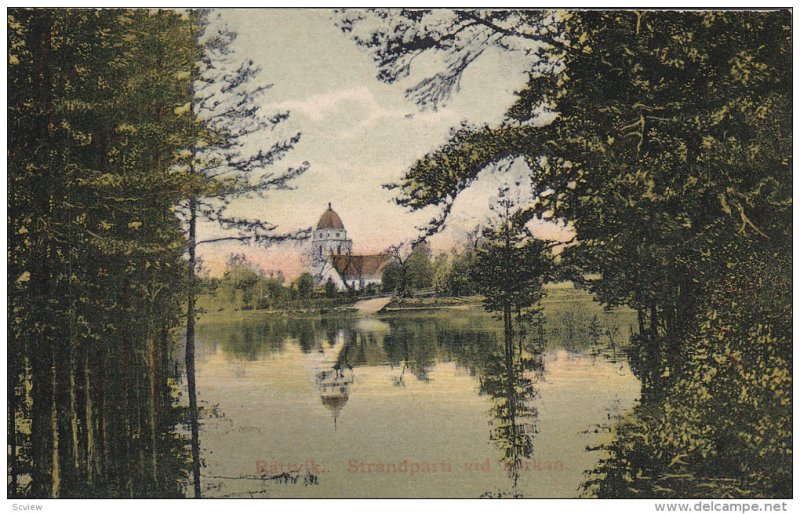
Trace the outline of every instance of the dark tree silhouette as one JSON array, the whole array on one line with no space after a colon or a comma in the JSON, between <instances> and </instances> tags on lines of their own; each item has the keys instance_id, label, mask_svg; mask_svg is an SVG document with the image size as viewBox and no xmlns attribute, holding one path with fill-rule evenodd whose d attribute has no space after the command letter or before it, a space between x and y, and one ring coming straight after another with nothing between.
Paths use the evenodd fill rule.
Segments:
<instances>
[{"instance_id":1,"label":"dark tree silhouette","mask_svg":"<svg viewBox=\"0 0 800 514\"><path fill-rule=\"evenodd\" d=\"M259 98L271 86L257 83L259 70L250 59L235 65L231 46L237 35L210 19L208 11L199 11L197 37L202 50L193 73L193 95L189 108L198 120L196 139L191 149L190 176L196 176L202 187L194 190L186 206L189 264L186 343L185 353L192 437L193 483L195 498L201 497L199 428L194 360L197 277L196 272L196 250L198 246L228 241L249 242L265 245L283 241L307 238L311 229L279 234L276 226L264 220L242 218L229 214L228 209L232 201L263 196L272 191L289 189L292 181L308 169L308 163L275 171L274 167L300 140L299 132L285 139L277 139L266 149L260 147L260 138L272 133L279 124L288 118L289 112L279 112L265 117L260 111ZM236 231L235 235L201 239L197 234L199 218L215 222L222 228Z\"/></svg>"}]
</instances>

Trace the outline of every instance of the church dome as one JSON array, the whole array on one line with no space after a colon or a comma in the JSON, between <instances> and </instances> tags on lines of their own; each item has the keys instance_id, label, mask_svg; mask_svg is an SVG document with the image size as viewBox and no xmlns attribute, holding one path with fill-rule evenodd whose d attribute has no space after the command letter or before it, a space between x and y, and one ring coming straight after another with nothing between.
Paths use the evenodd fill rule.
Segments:
<instances>
[{"instance_id":1,"label":"church dome","mask_svg":"<svg viewBox=\"0 0 800 514\"><path fill-rule=\"evenodd\" d=\"M329 202L328 208L323 214L320 218L317 226L317 230L328 229L333 229L344 230L344 226L339 216L336 212L332 210L331 204Z\"/></svg>"}]
</instances>

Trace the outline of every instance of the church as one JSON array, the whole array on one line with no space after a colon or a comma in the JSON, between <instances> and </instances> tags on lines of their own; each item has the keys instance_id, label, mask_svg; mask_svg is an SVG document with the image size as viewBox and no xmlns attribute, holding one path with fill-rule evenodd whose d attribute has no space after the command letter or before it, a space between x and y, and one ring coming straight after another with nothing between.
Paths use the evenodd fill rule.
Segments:
<instances>
[{"instance_id":1,"label":"church","mask_svg":"<svg viewBox=\"0 0 800 514\"><path fill-rule=\"evenodd\" d=\"M322 285L331 280L339 291L353 290L360 291L370 285L374 284L380 287L382 279L382 272L388 261L388 257L384 255L352 255L353 241L347 238L347 233L340 217L333 209L329 202L328 208L321 216L313 233L312 244L311 273L315 280L315 285Z\"/></svg>"}]
</instances>

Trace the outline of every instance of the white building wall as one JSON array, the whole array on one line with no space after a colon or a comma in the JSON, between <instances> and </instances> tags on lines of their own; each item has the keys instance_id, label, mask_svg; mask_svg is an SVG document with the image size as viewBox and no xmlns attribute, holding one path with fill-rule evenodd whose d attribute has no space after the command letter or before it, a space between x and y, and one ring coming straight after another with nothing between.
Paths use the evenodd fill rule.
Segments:
<instances>
[{"instance_id":1,"label":"white building wall","mask_svg":"<svg viewBox=\"0 0 800 514\"><path fill-rule=\"evenodd\" d=\"M327 229L315 230L312 237L312 273L316 278L320 277L325 263L331 255L346 254L352 253L352 240L348 239L346 230Z\"/></svg>"},{"instance_id":2,"label":"white building wall","mask_svg":"<svg viewBox=\"0 0 800 514\"><path fill-rule=\"evenodd\" d=\"M333 266L329 259L326 259L323 263L319 273L314 276L318 284L323 284L327 283L328 279L331 279L338 291L345 291L347 288L341 276Z\"/></svg>"},{"instance_id":3,"label":"white building wall","mask_svg":"<svg viewBox=\"0 0 800 514\"><path fill-rule=\"evenodd\" d=\"M371 275L373 276L368 276L357 279L348 279L346 284L353 288L357 291L364 289L368 286L372 284L376 284L380 285L382 282L382 277L379 275Z\"/></svg>"}]
</instances>

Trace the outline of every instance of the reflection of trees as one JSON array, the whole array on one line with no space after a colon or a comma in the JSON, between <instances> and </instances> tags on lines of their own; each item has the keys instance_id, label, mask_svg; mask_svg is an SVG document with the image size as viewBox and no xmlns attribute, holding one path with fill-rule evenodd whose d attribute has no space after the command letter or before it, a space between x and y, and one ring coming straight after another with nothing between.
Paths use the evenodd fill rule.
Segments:
<instances>
[{"instance_id":1,"label":"reflection of trees","mask_svg":"<svg viewBox=\"0 0 800 514\"><path fill-rule=\"evenodd\" d=\"M400 376L395 378L396 385L402 385L407 370L423 380L436 360L454 362L478 376L480 383L480 393L492 398L490 439L500 452L500 463L505 468L512 483L513 495L517 494L517 485L527 459L533 456L533 439L537 431L536 421L537 413L532 403L537 393L533 382L543 373L542 344L537 339L537 332L527 330L528 319L517 318L508 334L482 319L481 324L469 323L459 327L453 320L442 318L388 320L392 330L384 338L384 347L389 363L401 367Z\"/></svg>"},{"instance_id":2,"label":"reflection of trees","mask_svg":"<svg viewBox=\"0 0 800 514\"><path fill-rule=\"evenodd\" d=\"M537 394L534 384L534 379L542 374L544 370L540 347L535 344L524 345L525 338L523 332L504 333L502 349L497 348L490 354L480 375L480 392L489 396L493 399L490 439L500 452L500 461L512 482L512 496L518 496L517 485L526 460L533 456L533 439L538 430L536 424L537 412L532 403Z\"/></svg>"},{"instance_id":3,"label":"reflection of trees","mask_svg":"<svg viewBox=\"0 0 800 514\"><path fill-rule=\"evenodd\" d=\"M352 368L357 365L363 365L367 363L366 358L366 350L367 338L364 334L352 329L344 330L344 345L338 353L335 365L335 369L339 369Z\"/></svg>"},{"instance_id":4,"label":"reflection of trees","mask_svg":"<svg viewBox=\"0 0 800 514\"><path fill-rule=\"evenodd\" d=\"M599 359L616 363L622 358L627 349L627 344L623 345L623 337L621 333L622 323L626 320L621 318L620 311L607 310L593 314L590 318L587 313L578 311L573 307L551 312L552 324L551 333L558 346L572 353L581 353L585 352L592 356L595 361ZM635 339L635 333L632 326L628 326L629 339Z\"/></svg>"},{"instance_id":5,"label":"reflection of trees","mask_svg":"<svg viewBox=\"0 0 800 514\"><path fill-rule=\"evenodd\" d=\"M234 323L217 324L198 327L198 339L201 344L220 344L224 353L238 360L255 361L264 356L283 352L285 348L285 337L275 336L276 332L285 334L285 330L276 330L278 327L253 323L248 320Z\"/></svg>"},{"instance_id":6,"label":"reflection of trees","mask_svg":"<svg viewBox=\"0 0 800 514\"><path fill-rule=\"evenodd\" d=\"M391 328L390 332L384 336L383 345L390 365L401 367L401 374L397 384L402 385L406 371L410 372L418 379L422 381L430 381L429 373L437 358L436 331L436 324L428 320L415 321L407 320L390 320L389 324Z\"/></svg>"},{"instance_id":7,"label":"reflection of trees","mask_svg":"<svg viewBox=\"0 0 800 514\"><path fill-rule=\"evenodd\" d=\"M467 370L471 376L476 376L486 367L492 353L495 349L497 344L497 334L493 331L471 329L451 329L446 326L442 326L438 330L436 335L440 358L453 362Z\"/></svg>"},{"instance_id":8,"label":"reflection of trees","mask_svg":"<svg viewBox=\"0 0 800 514\"><path fill-rule=\"evenodd\" d=\"M331 346L335 345L337 333L350 327L352 321L345 318L329 319L270 317L269 318L240 320L233 322L206 324L198 326L198 337L201 343L209 346L217 344L221 344L224 353L238 360L252 361L285 351L287 343L297 344L304 353L318 351L319 345L325 341Z\"/></svg>"},{"instance_id":9,"label":"reflection of trees","mask_svg":"<svg viewBox=\"0 0 800 514\"><path fill-rule=\"evenodd\" d=\"M219 344L225 354L237 360L252 361L284 352L291 345L298 345L303 352L319 352L320 348L333 347L341 340L344 344L342 358L346 357L353 366L378 365L407 366L407 372L424 379L429 373L435 362L453 362L466 369L474 376L480 374L497 343L498 335L503 329L482 313L456 317L394 318L384 319L389 326L388 332L360 329L351 317L302 318L276 317L239 320L221 323L201 324L198 328L198 336L201 346L209 349Z\"/></svg>"},{"instance_id":10,"label":"reflection of trees","mask_svg":"<svg viewBox=\"0 0 800 514\"><path fill-rule=\"evenodd\" d=\"M331 347L335 346L337 337L338 331L341 327L337 326L338 325L335 320L331 320L324 318L320 321L321 328L325 334L325 340L328 344Z\"/></svg>"},{"instance_id":11,"label":"reflection of trees","mask_svg":"<svg viewBox=\"0 0 800 514\"><path fill-rule=\"evenodd\" d=\"M289 319L288 322L289 327L292 334L297 340L303 353L308 353L315 349L321 332L318 323L308 323L300 319Z\"/></svg>"}]
</instances>

